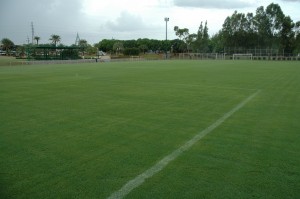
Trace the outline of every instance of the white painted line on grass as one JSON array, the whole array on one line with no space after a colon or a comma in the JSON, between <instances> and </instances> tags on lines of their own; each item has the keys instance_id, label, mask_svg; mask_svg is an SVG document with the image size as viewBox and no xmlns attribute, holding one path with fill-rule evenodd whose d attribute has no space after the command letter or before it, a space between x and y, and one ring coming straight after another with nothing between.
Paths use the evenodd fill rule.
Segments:
<instances>
[{"instance_id":1,"label":"white painted line on grass","mask_svg":"<svg viewBox=\"0 0 300 199\"><path fill-rule=\"evenodd\" d=\"M115 192L111 194L111 196L107 198L109 199L120 199L124 197L128 194L134 189L143 184L145 180L151 177L166 167L170 162L174 160L180 155L184 152L188 150L197 142L220 125L227 119L240 109L255 97L260 91L259 89L258 91L254 93L247 98L241 102L231 110L225 114L220 118L208 127L197 134L195 136L180 147L162 159L150 168L141 174L137 176L133 179L127 182L122 188Z\"/></svg>"}]
</instances>

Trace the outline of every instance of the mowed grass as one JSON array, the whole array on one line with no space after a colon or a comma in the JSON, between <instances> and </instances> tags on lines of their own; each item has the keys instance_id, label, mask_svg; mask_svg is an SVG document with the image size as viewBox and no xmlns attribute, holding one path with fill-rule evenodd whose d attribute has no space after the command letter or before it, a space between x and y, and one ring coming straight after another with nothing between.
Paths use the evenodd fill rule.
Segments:
<instances>
[{"instance_id":1,"label":"mowed grass","mask_svg":"<svg viewBox=\"0 0 300 199\"><path fill-rule=\"evenodd\" d=\"M155 61L148 62L108 63L68 65L20 66L0 67L0 198L107 198L130 180L139 175L213 123L257 90L262 90L256 97L235 113L221 125L172 162L168 166L128 194L125 198L300 198L300 62L212 61Z\"/></svg>"}]
</instances>

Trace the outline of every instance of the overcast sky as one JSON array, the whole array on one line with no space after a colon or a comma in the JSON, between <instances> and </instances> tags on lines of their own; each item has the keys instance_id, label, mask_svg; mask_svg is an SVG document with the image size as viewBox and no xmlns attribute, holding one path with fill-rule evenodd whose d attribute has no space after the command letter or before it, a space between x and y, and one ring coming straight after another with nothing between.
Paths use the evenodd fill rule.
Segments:
<instances>
[{"instance_id":1,"label":"overcast sky","mask_svg":"<svg viewBox=\"0 0 300 199\"><path fill-rule=\"evenodd\" d=\"M49 43L50 35L56 34L61 36L61 43L69 45L75 43L77 32L81 39L85 39L91 44L97 43L103 39L136 39L140 38L165 39L165 23L164 18L169 16L168 29L168 38L173 39L176 37L172 28L177 25L181 28L188 28L191 33L196 33L201 21L207 21L210 35L214 34L220 30L224 21L227 16L231 16L234 11L245 13L250 12L255 13L257 7L261 6L265 7L273 2L279 4L285 14L290 16L294 22L300 21L300 0L194 0L1 0L0 5L0 39L5 38L9 38L16 44L22 44L27 43L27 36L31 42L31 22L33 22L35 35L41 37L40 43Z\"/></svg>"}]
</instances>

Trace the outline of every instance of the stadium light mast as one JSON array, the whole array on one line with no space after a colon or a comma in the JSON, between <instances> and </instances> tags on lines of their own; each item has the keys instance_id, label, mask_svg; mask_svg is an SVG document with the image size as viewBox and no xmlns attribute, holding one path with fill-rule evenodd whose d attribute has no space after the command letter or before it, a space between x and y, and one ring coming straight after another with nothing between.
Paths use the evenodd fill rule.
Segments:
<instances>
[{"instance_id":1,"label":"stadium light mast","mask_svg":"<svg viewBox=\"0 0 300 199\"><path fill-rule=\"evenodd\" d=\"M167 24L169 20L169 17L165 17L164 19L166 23L166 45L167 43ZM167 58L167 48L166 50L166 60Z\"/></svg>"},{"instance_id":2,"label":"stadium light mast","mask_svg":"<svg viewBox=\"0 0 300 199\"><path fill-rule=\"evenodd\" d=\"M166 18L164 19L166 23L166 42L167 40L167 24L169 20L169 18L168 17L164 17Z\"/></svg>"},{"instance_id":3,"label":"stadium light mast","mask_svg":"<svg viewBox=\"0 0 300 199\"><path fill-rule=\"evenodd\" d=\"M34 45L34 27L33 22L31 22L31 26L32 40L32 45Z\"/></svg>"}]
</instances>

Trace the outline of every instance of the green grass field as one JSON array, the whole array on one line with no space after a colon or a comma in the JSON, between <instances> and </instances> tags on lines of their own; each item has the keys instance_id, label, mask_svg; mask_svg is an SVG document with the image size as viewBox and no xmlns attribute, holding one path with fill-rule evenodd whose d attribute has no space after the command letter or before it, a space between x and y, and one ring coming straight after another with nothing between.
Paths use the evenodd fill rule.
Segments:
<instances>
[{"instance_id":1,"label":"green grass field","mask_svg":"<svg viewBox=\"0 0 300 199\"><path fill-rule=\"evenodd\" d=\"M159 172L128 194L125 198L231 198L300 198L300 62L213 61L155 61L153 62L101 63L93 64L26 66L0 66L0 198L107 198L129 181L145 171L199 133L258 90L261 90L259 94L215 129Z\"/></svg>"}]
</instances>

